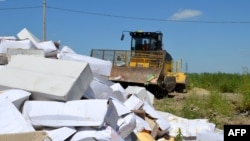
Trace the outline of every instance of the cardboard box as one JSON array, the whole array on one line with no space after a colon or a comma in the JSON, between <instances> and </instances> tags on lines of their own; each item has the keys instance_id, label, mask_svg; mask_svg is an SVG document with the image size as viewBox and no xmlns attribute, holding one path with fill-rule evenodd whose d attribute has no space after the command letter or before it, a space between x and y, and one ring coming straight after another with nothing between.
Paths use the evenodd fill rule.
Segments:
<instances>
[{"instance_id":1,"label":"cardboard box","mask_svg":"<svg viewBox=\"0 0 250 141\"><path fill-rule=\"evenodd\" d=\"M88 64L84 62L77 62L61 60L31 56L21 55L16 55L10 60L12 60L5 68L0 71L0 90L3 90L11 88L16 88L25 90L31 92L31 100L56 100L60 101L77 100L81 99L82 95L87 89L89 85L93 78L93 75Z\"/></svg>"},{"instance_id":2,"label":"cardboard box","mask_svg":"<svg viewBox=\"0 0 250 141\"><path fill-rule=\"evenodd\" d=\"M88 62L92 71L97 74L104 76L110 76L112 67L112 62L110 61L108 61L92 57L84 55L71 53L65 53L61 52L60 55L60 59L65 60L77 61L84 62Z\"/></svg>"},{"instance_id":3,"label":"cardboard box","mask_svg":"<svg viewBox=\"0 0 250 141\"><path fill-rule=\"evenodd\" d=\"M45 131L51 140L52 139L54 141L65 141L73 135L76 131L77 130L73 127L60 127L62 128L48 129L43 129L43 131Z\"/></svg>"},{"instance_id":4,"label":"cardboard box","mask_svg":"<svg viewBox=\"0 0 250 141\"><path fill-rule=\"evenodd\" d=\"M25 28L23 28L17 35L18 38L22 40L27 39L31 40L34 45L35 43L35 45L41 41L27 29Z\"/></svg>"},{"instance_id":5,"label":"cardboard box","mask_svg":"<svg viewBox=\"0 0 250 141\"><path fill-rule=\"evenodd\" d=\"M26 101L24 104L22 113L26 119L30 120L34 128L38 129L42 127L61 127L66 126L70 127L77 126L77 127L81 126L85 126L98 127L102 126L107 109L107 100L105 99L95 99L91 100L75 100L66 102L48 101L39 101L35 100L31 101Z\"/></svg>"},{"instance_id":6,"label":"cardboard box","mask_svg":"<svg viewBox=\"0 0 250 141\"><path fill-rule=\"evenodd\" d=\"M6 99L7 100L0 100L0 134L18 133L19 132L31 132L35 131L35 130L31 124L27 121L25 119L21 113L14 105L12 102Z\"/></svg>"},{"instance_id":7,"label":"cardboard box","mask_svg":"<svg viewBox=\"0 0 250 141\"><path fill-rule=\"evenodd\" d=\"M137 86L129 86L124 90L129 94L136 94L138 98L139 98L144 101L147 101L152 107L154 100L154 95L148 91L147 91L145 87Z\"/></svg>"},{"instance_id":8,"label":"cardboard box","mask_svg":"<svg viewBox=\"0 0 250 141\"><path fill-rule=\"evenodd\" d=\"M50 140L46 133L47 132L41 131L33 131L35 132L30 132L18 133L4 134L0 134L0 141L53 141L51 140Z\"/></svg>"},{"instance_id":9,"label":"cardboard box","mask_svg":"<svg viewBox=\"0 0 250 141\"><path fill-rule=\"evenodd\" d=\"M104 122L108 125L115 129L120 136L124 138L128 137L133 131L136 127L136 117L134 113L130 110L122 103L116 99L114 99L110 98L108 102L109 102L108 109L105 116Z\"/></svg>"},{"instance_id":10,"label":"cardboard box","mask_svg":"<svg viewBox=\"0 0 250 141\"><path fill-rule=\"evenodd\" d=\"M35 48L35 46L30 40L26 39L24 40L4 40L1 42L0 43L0 53L7 53L7 49L10 48L15 48L30 49Z\"/></svg>"}]
</instances>

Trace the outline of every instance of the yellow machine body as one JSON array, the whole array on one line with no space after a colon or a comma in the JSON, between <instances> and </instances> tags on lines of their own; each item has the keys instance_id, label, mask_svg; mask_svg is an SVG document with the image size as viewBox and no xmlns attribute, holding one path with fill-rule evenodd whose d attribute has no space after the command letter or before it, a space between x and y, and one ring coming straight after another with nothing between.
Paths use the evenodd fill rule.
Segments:
<instances>
[{"instance_id":1,"label":"yellow machine body","mask_svg":"<svg viewBox=\"0 0 250 141\"><path fill-rule=\"evenodd\" d=\"M170 92L175 91L183 92L186 88L187 82L187 78L186 74L180 71L174 71L174 62L171 56L167 51L162 49L162 42L161 44L162 33L154 32L129 32L132 37L131 46L131 50L121 50L99 49L92 49L91 56L101 59L108 60L112 61L113 65L111 71L111 73L108 79L112 81L121 83L125 87L129 85L142 85L155 94L157 97L164 96ZM145 41L146 38L150 45L153 41L157 41L155 46L150 46L145 49L142 44L138 44L138 38L141 42Z\"/></svg>"}]
</instances>

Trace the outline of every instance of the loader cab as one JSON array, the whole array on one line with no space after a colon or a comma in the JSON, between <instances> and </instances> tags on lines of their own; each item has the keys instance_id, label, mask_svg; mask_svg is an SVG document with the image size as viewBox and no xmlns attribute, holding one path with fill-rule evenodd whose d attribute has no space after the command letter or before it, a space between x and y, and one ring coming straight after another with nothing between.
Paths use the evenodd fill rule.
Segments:
<instances>
[{"instance_id":1,"label":"loader cab","mask_svg":"<svg viewBox=\"0 0 250 141\"><path fill-rule=\"evenodd\" d=\"M131 40L131 50L146 51L153 51L162 50L162 33L160 32L130 32Z\"/></svg>"}]
</instances>

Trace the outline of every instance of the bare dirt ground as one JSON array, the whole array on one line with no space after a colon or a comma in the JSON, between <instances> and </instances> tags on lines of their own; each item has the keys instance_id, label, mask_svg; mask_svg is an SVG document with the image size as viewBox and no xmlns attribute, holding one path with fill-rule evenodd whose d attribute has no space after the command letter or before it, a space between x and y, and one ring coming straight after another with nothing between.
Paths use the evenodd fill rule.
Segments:
<instances>
[{"instance_id":1,"label":"bare dirt ground","mask_svg":"<svg viewBox=\"0 0 250 141\"><path fill-rule=\"evenodd\" d=\"M170 93L168 99L171 99L167 101L169 102L166 107L170 109L174 109L181 112L183 108L186 98L192 94L196 94L196 95L201 97L205 97L210 94L210 92L204 89L198 88L192 88L194 89L190 90L186 93ZM218 128L222 129L224 124L250 124L250 113L246 112L247 113L240 113L234 112L237 113L229 117L222 116L216 113L213 113L213 116L217 116L216 118L218 123L220 123L220 125ZM234 104L238 102L240 100L241 96L240 94L228 93L223 93L226 97L230 103ZM164 101L160 100L157 100L156 98L155 103L157 106L162 105L159 103ZM212 110L211 113L213 112ZM204 118L206 118L205 116Z\"/></svg>"}]
</instances>

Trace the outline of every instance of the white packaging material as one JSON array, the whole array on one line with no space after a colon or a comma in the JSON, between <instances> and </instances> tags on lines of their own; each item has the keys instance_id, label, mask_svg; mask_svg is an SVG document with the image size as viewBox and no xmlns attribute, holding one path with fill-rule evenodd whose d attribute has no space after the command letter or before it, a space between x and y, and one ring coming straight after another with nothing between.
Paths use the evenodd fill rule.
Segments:
<instances>
[{"instance_id":1,"label":"white packaging material","mask_svg":"<svg viewBox=\"0 0 250 141\"><path fill-rule=\"evenodd\" d=\"M115 83L107 79L107 77L99 75L100 74L94 73L93 74L94 76L96 80L97 80L103 83L108 86L110 86L113 90L112 85L116 84Z\"/></svg>"},{"instance_id":2,"label":"white packaging material","mask_svg":"<svg viewBox=\"0 0 250 141\"><path fill-rule=\"evenodd\" d=\"M10 89L8 90L2 91L0 94L0 100L4 100L6 99L12 102L19 111L23 110L22 109L22 107L25 101L28 100L29 100L29 98L31 94L30 92L24 90L18 89Z\"/></svg>"},{"instance_id":3,"label":"white packaging material","mask_svg":"<svg viewBox=\"0 0 250 141\"><path fill-rule=\"evenodd\" d=\"M1 41L2 40L16 40L16 37L14 36L0 36L0 43Z\"/></svg>"},{"instance_id":4,"label":"white packaging material","mask_svg":"<svg viewBox=\"0 0 250 141\"><path fill-rule=\"evenodd\" d=\"M171 129L170 127L169 131L169 135L175 137L178 133L177 131L180 129L184 137L196 137L198 132L214 132L215 130L215 124L211 123L209 123L207 119L189 119L183 118L173 115L172 114L160 111L156 111L170 124Z\"/></svg>"},{"instance_id":5,"label":"white packaging material","mask_svg":"<svg viewBox=\"0 0 250 141\"><path fill-rule=\"evenodd\" d=\"M196 138L197 141L224 141L224 133L222 132L216 132L204 131L200 131L202 132L198 132Z\"/></svg>"},{"instance_id":6,"label":"white packaging material","mask_svg":"<svg viewBox=\"0 0 250 141\"><path fill-rule=\"evenodd\" d=\"M0 90L12 88L22 89L31 92L31 99L36 100L57 100L62 101L75 100L79 100L88 87L93 78L93 76L88 64L83 62L77 62L44 58L22 55L18 55L14 57L13 56L12 60L5 68L0 71Z\"/></svg>"},{"instance_id":7,"label":"white packaging material","mask_svg":"<svg viewBox=\"0 0 250 141\"><path fill-rule=\"evenodd\" d=\"M23 114L26 118L26 119L30 120L33 126L37 128L39 128L42 126L52 127L71 126L96 126L98 127L102 125L104 120L105 115L107 110L107 100L93 99L95 100L77 100L65 102L47 101L26 101L24 104L23 110Z\"/></svg>"},{"instance_id":8,"label":"white packaging material","mask_svg":"<svg viewBox=\"0 0 250 141\"><path fill-rule=\"evenodd\" d=\"M95 98L100 99L109 99L107 98L111 97L115 98L122 102L126 101L125 100L125 98L122 92L119 90L118 89L114 91L111 87L115 87L113 82L110 82L110 81L103 78L95 74L93 79L90 84L90 88L91 88L95 96ZM87 94L91 94L89 93L83 95L86 95L85 98L86 96L87 98ZM117 84L116 86L118 86Z\"/></svg>"},{"instance_id":9,"label":"white packaging material","mask_svg":"<svg viewBox=\"0 0 250 141\"><path fill-rule=\"evenodd\" d=\"M52 141L64 141L74 134L76 131L76 129L68 127L62 127L60 128L59 128L51 130L44 130L48 135Z\"/></svg>"},{"instance_id":10,"label":"white packaging material","mask_svg":"<svg viewBox=\"0 0 250 141\"><path fill-rule=\"evenodd\" d=\"M148 91L147 91L145 87L135 86L129 86L125 89L126 93L131 94L136 94L141 100L146 101L152 106L154 101L154 95Z\"/></svg>"},{"instance_id":11,"label":"white packaging material","mask_svg":"<svg viewBox=\"0 0 250 141\"><path fill-rule=\"evenodd\" d=\"M43 50L39 49L23 49L17 48L19 49L15 48L8 48L7 50L8 62L10 62L12 57L16 55L30 55L38 57L43 57L44 59L45 55L45 52Z\"/></svg>"},{"instance_id":12,"label":"white packaging material","mask_svg":"<svg viewBox=\"0 0 250 141\"><path fill-rule=\"evenodd\" d=\"M15 48L28 49L32 49L36 48L34 44L29 40L25 39L27 40L16 40L18 41L14 40L4 40L0 42L0 53L7 53L7 49L10 48Z\"/></svg>"},{"instance_id":13,"label":"white packaging material","mask_svg":"<svg viewBox=\"0 0 250 141\"><path fill-rule=\"evenodd\" d=\"M143 130L152 131L152 130L150 126L147 121L146 121L140 117L136 115L136 128L134 129L134 133L137 133L143 131Z\"/></svg>"},{"instance_id":14,"label":"white packaging material","mask_svg":"<svg viewBox=\"0 0 250 141\"><path fill-rule=\"evenodd\" d=\"M122 91L115 90L117 91L113 91L110 95L111 96L108 96L116 99L123 103L124 101L125 103L125 99L122 93L120 92Z\"/></svg>"},{"instance_id":15,"label":"white packaging material","mask_svg":"<svg viewBox=\"0 0 250 141\"><path fill-rule=\"evenodd\" d=\"M22 40L27 39L31 40L34 45L35 43L35 45L39 42L41 41L34 35L26 28L23 28L17 35L18 38Z\"/></svg>"},{"instance_id":16,"label":"white packaging material","mask_svg":"<svg viewBox=\"0 0 250 141\"><path fill-rule=\"evenodd\" d=\"M72 53L65 53L61 52L60 55L59 59L66 60L76 61L85 62L89 63L91 69L93 73L94 73L104 76L108 76L106 77L110 76L112 67L112 62L100 59L99 59L92 57L84 55Z\"/></svg>"},{"instance_id":17,"label":"white packaging material","mask_svg":"<svg viewBox=\"0 0 250 141\"><path fill-rule=\"evenodd\" d=\"M81 129L75 134L74 134L70 141L97 141L95 140L102 141L124 141L124 139L119 135L117 133L114 129L109 126L102 128L98 130L92 130L94 129L90 130L92 129L86 130L88 129L82 130Z\"/></svg>"},{"instance_id":18,"label":"white packaging material","mask_svg":"<svg viewBox=\"0 0 250 141\"><path fill-rule=\"evenodd\" d=\"M136 127L136 119L135 114L128 109L124 104L119 101L115 99L110 98L109 101L108 109L104 120L106 124L110 126L117 131L118 134L123 138L125 138L131 134Z\"/></svg>"},{"instance_id":19,"label":"white packaging material","mask_svg":"<svg viewBox=\"0 0 250 141\"><path fill-rule=\"evenodd\" d=\"M49 53L54 51L57 50L57 49L53 41L42 41L44 42L40 42L37 44L37 48L40 49L44 50L45 53Z\"/></svg>"},{"instance_id":20,"label":"white packaging material","mask_svg":"<svg viewBox=\"0 0 250 141\"><path fill-rule=\"evenodd\" d=\"M113 91L111 88L102 81L101 81L95 77L94 77L92 81L89 83L91 84L89 84L95 95L95 98L100 99L108 99L110 95Z\"/></svg>"},{"instance_id":21,"label":"white packaging material","mask_svg":"<svg viewBox=\"0 0 250 141\"><path fill-rule=\"evenodd\" d=\"M142 106L144 102L140 99L134 94L132 94L124 103L124 104L128 109L133 110L137 110L142 107Z\"/></svg>"},{"instance_id":22,"label":"white packaging material","mask_svg":"<svg viewBox=\"0 0 250 141\"><path fill-rule=\"evenodd\" d=\"M76 53L73 49L68 46L63 46L61 50L61 53L71 53L76 54ZM60 57L59 56L59 58L60 58Z\"/></svg>"},{"instance_id":23,"label":"white packaging material","mask_svg":"<svg viewBox=\"0 0 250 141\"><path fill-rule=\"evenodd\" d=\"M4 65L8 64L8 58L6 53L0 53L0 65Z\"/></svg>"},{"instance_id":24,"label":"white packaging material","mask_svg":"<svg viewBox=\"0 0 250 141\"><path fill-rule=\"evenodd\" d=\"M4 65L0 65L0 71L6 66Z\"/></svg>"},{"instance_id":25,"label":"white packaging material","mask_svg":"<svg viewBox=\"0 0 250 141\"><path fill-rule=\"evenodd\" d=\"M83 94L83 95L81 99L96 99L95 94L93 90L89 85L87 89Z\"/></svg>"},{"instance_id":26,"label":"white packaging material","mask_svg":"<svg viewBox=\"0 0 250 141\"><path fill-rule=\"evenodd\" d=\"M35 130L29 122L27 122L20 112L11 102L12 101L6 100L0 100L0 134L14 133L18 133L25 132L35 131Z\"/></svg>"},{"instance_id":27,"label":"white packaging material","mask_svg":"<svg viewBox=\"0 0 250 141\"><path fill-rule=\"evenodd\" d=\"M157 112L159 111L157 111L150 105L145 101L144 100L143 109L146 113L147 114L151 117L157 119L155 120L157 124L158 124L160 129L164 132L168 132L168 130L170 127L170 126L169 122L165 119L164 119L162 115Z\"/></svg>"},{"instance_id":28,"label":"white packaging material","mask_svg":"<svg viewBox=\"0 0 250 141\"><path fill-rule=\"evenodd\" d=\"M127 93L123 87L122 87L120 83L114 83L114 84L110 86L113 90L114 91L120 91L125 99L126 99L128 94Z\"/></svg>"}]
</instances>

